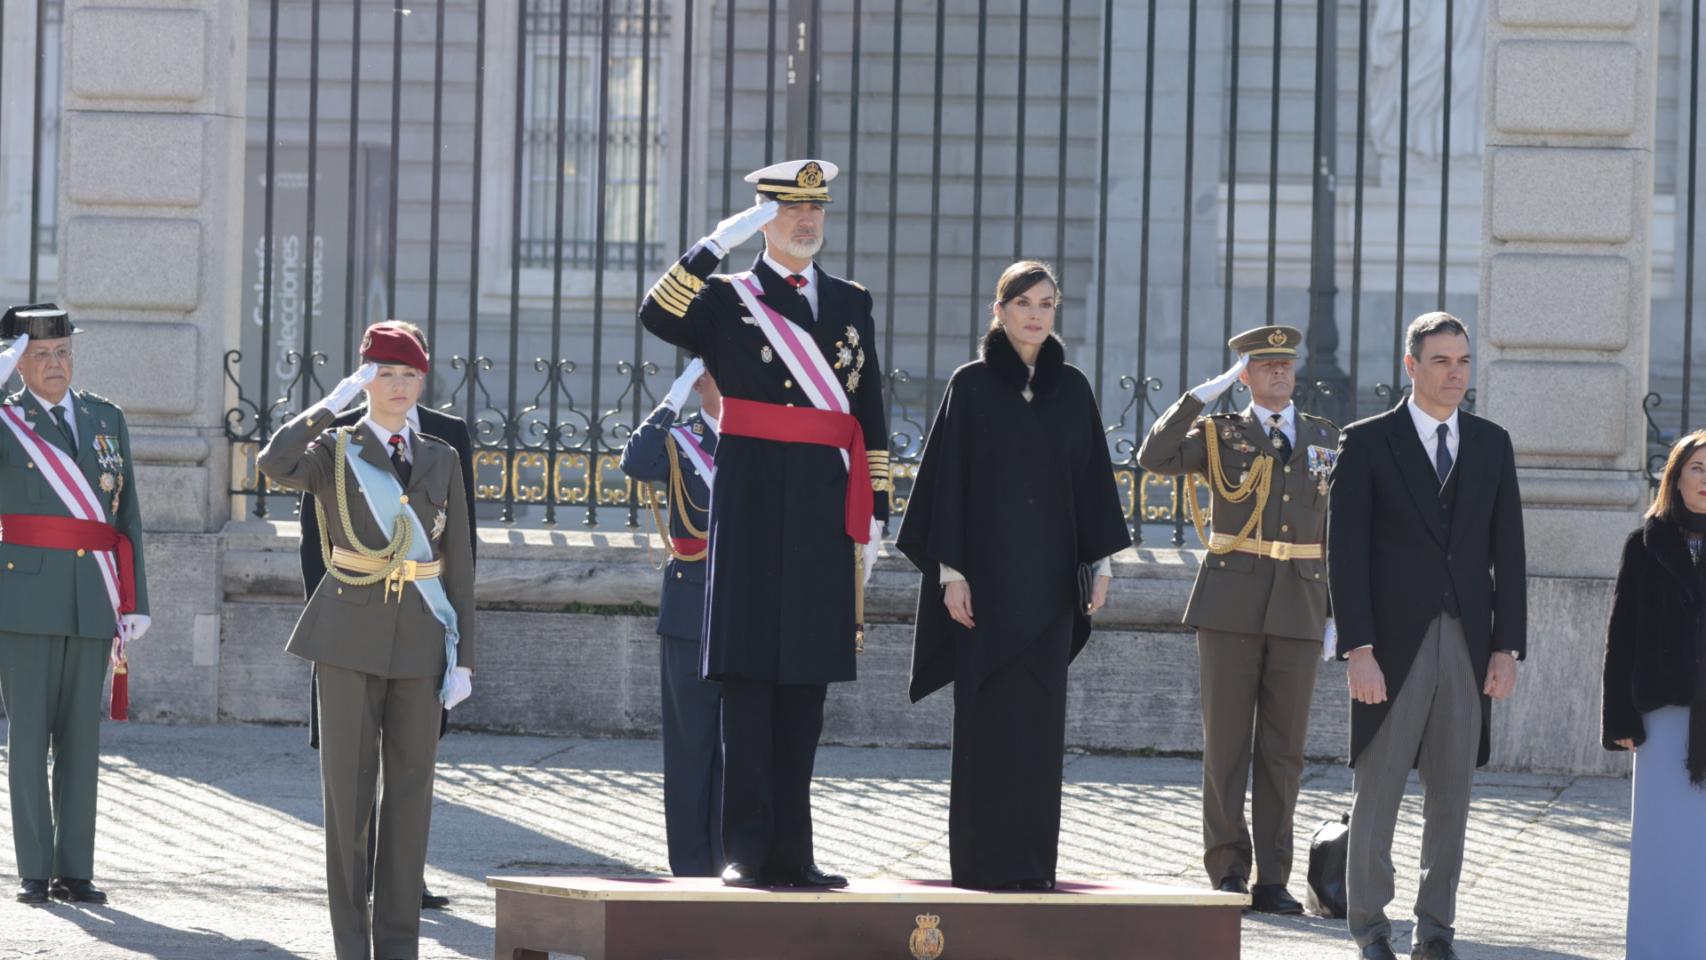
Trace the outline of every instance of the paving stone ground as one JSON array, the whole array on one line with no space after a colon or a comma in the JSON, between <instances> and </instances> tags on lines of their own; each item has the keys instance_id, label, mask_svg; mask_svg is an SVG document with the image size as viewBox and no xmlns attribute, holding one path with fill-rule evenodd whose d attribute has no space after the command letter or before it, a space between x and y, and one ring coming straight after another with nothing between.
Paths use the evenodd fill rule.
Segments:
<instances>
[{"instance_id":1,"label":"paving stone ground","mask_svg":"<svg viewBox=\"0 0 1706 960\"><path fill-rule=\"evenodd\" d=\"M108 725L105 732L96 877L113 899L102 908L28 907L0 899L0 958L215 960L258 957L319 959L332 957L325 909L318 769L302 727ZM493 898L482 882L490 873L625 874L665 872L660 747L655 741L599 741L455 733L442 747L428 873L429 886L454 898L450 911L426 913L422 931L423 960L492 957ZM1484 773L1477 781L1460 902L1458 948L1465 960L1622 957L1629 802L1627 779ZM1060 874L1093 878L1134 877L1191 886L1207 884L1199 864L1198 762L1190 759L1069 755ZM940 877L947 874L948 753L940 750L826 748L820 751L814 799L819 862L855 876ZM1356 953L1341 921L1248 916L1243 926L1243 956L1252 960L1350 959ZM1299 811L1299 869L1291 889L1300 896L1309 829L1348 807L1350 776L1343 766L1321 764L1307 769ZM1421 798L1413 781L1396 834L1397 906L1414 900ZM11 844L0 840L0 878L16 876ZM1402 955L1411 929L1403 906L1394 908ZM0 790L0 832L9 837L9 809Z\"/></svg>"}]
</instances>

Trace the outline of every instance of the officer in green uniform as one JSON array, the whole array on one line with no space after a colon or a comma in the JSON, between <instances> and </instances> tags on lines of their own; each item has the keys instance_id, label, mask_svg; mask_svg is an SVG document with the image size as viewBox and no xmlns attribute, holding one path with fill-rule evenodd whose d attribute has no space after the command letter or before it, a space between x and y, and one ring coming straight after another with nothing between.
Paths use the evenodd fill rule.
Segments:
<instances>
[{"instance_id":1,"label":"officer in green uniform","mask_svg":"<svg viewBox=\"0 0 1706 960\"><path fill-rule=\"evenodd\" d=\"M1284 914L1302 913L1301 904L1286 891L1293 860L1293 822L1316 670L1331 631L1324 552L1329 476L1339 442L1339 429L1330 421L1297 411L1291 400L1300 330L1269 325L1248 331L1228 341L1240 358L1229 371L1187 393L1155 423L1138 453L1140 466L1153 474L1200 474L1212 492L1212 534L1198 512L1195 476L1186 481L1192 517L1207 550L1183 620L1198 631L1204 737L1203 804L1204 862L1211 883L1221 890L1250 893L1254 910ZM1240 412L1202 415L1236 380L1248 385L1253 402ZM1244 799L1252 768L1254 844L1244 817Z\"/></svg>"},{"instance_id":2,"label":"officer in green uniform","mask_svg":"<svg viewBox=\"0 0 1706 960\"><path fill-rule=\"evenodd\" d=\"M0 647L0 688L8 718L8 779L13 839L21 881L16 900L43 904L49 897L80 902L104 903L107 896L92 884L100 726L104 678L116 644L139 639L149 626L141 524L126 420L118 406L87 391L71 389L73 366L72 334L79 333L66 312L49 303L9 309L0 320L0 339L13 341L0 355L0 384L17 369L25 388L0 402ZM47 768L50 749L53 756L51 783Z\"/></svg>"}]
</instances>

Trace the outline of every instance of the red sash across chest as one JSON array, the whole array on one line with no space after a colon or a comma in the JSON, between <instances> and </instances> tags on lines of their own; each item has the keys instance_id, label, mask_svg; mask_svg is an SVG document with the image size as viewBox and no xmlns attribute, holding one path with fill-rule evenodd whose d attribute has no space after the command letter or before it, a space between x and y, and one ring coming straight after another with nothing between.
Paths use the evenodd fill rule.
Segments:
<instances>
[{"instance_id":1,"label":"red sash across chest","mask_svg":"<svg viewBox=\"0 0 1706 960\"><path fill-rule=\"evenodd\" d=\"M858 543L868 543L874 507L873 492L869 482L860 482L869 477L864 436L860 422L852 414L725 397L720 425L722 436L741 436L787 443L807 443L832 447L848 452L850 460L844 515L847 534Z\"/></svg>"}]
</instances>

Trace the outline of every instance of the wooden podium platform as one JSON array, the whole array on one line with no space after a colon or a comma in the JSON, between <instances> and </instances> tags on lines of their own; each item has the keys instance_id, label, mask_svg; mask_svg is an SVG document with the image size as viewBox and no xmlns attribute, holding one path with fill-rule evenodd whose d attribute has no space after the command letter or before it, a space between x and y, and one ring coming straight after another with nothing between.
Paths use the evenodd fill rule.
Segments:
<instances>
[{"instance_id":1,"label":"wooden podium platform","mask_svg":"<svg viewBox=\"0 0 1706 960\"><path fill-rule=\"evenodd\" d=\"M842 890L747 890L725 887L714 879L549 877L490 877L487 882L496 892L496 957L500 960L551 960L563 956L597 960L776 960L805 957L827 960L1237 960L1240 946L1240 913L1248 897L1139 882L1061 882L1053 893L992 893L957 889L942 881L861 880Z\"/></svg>"}]
</instances>

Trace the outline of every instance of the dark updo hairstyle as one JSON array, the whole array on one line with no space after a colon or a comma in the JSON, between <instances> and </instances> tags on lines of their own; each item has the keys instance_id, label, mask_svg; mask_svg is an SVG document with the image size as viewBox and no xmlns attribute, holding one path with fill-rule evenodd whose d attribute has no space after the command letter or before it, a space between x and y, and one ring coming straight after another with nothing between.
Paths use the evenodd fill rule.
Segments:
<instances>
[{"instance_id":1,"label":"dark updo hairstyle","mask_svg":"<svg viewBox=\"0 0 1706 960\"><path fill-rule=\"evenodd\" d=\"M1010 300L1027 291L1040 282L1047 280L1055 289L1055 300L1057 308L1060 302L1059 281L1052 268L1044 262L1035 260L1021 260L1005 268L997 281L995 299L992 308L991 331L999 327L999 317L995 315L994 308L1005 304Z\"/></svg>"}]
</instances>

